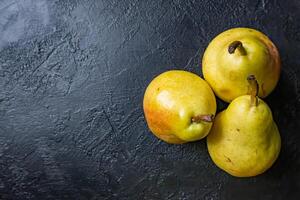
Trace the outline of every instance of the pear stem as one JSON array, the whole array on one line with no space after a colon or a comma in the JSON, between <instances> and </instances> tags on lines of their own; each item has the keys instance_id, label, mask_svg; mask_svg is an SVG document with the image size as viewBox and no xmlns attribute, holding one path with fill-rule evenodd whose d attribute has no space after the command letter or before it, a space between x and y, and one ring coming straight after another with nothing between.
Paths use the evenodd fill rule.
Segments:
<instances>
[{"instance_id":1,"label":"pear stem","mask_svg":"<svg viewBox=\"0 0 300 200\"><path fill-rule=\"evenodd\" d=\"M251 97L251 106L257 106L258 104L258 98L257 98L259 90L259 86L257 81L255 75L249 75L247 78L249 85L249 90L248 94L249 93Z\"/></svg>"},{"instance_id":2,"label":"pear stem","mask_svg":"<svg viewBox=\"0 0 300 200\"><path fill-rule=\"evenodd\" d=\"M235 53L236 49L240 54L241 55L246 55L246 51L244 47L243 46L242 42L239 41L235 41L231 43L228 48L228 52L231 54Z\"/></svg>"},{"instance_id":3,"label":"pear stem","mask_svg":"<svg viewBox=\"0 0 300 200\"><path fill-rule=\"evenodd\" d=\"M208 122L213 122L214 118L214 115L210 114L212 115L199 115L192 117L191 121L196 123L200 123L201 121Z\"/></svg>"}]
</instances>

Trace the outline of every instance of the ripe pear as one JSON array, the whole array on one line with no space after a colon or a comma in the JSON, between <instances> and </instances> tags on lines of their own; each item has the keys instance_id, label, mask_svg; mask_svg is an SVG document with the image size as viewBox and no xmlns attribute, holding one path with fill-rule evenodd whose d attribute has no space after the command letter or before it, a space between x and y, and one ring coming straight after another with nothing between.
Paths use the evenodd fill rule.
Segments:
<instances>
[{"instance_id":1,"label":"ripe pear","mask_svg":"<svg viewBox=\"0 0 300 200\"><path fill-rule=\"evenodd\" d=\"M247 76L251 74L255 75L259 84L260 88L258 96L263 98L269 95L276 85L279 79L281 66L279 53L276 47L268 37L262 33L256 30L248 28L233 28L220 34L213 39L205 51L202 62L202 69L205 80L207 81L214 91L217 96L226 102L230 102L237 97L243 95L247 94Z\"/></svg>"},{"instance_id":2,"label":"ripe pear","mask_svg":"<svg viewBox=\"0 0 300 200\"><path fill-rule=\"evenodd\" d=\"M207 83L197 75L190 72L178 70L173 70L162 73L158 76L150 83L145 92L143 103L144 113L149 129L159 138L168 143L179 144L198 140L206 136L209 132L212 125L212 121L216 111L216 100L213 92Z\"/></svg>"},{"instance_id":3,"label":"ripe pear","mask_svg":"<svg viewBox=\"0 0 300 200\"><path fill-rule=\"evenodd\" d=\"M211 131L207 138L207 144L209 153L214 163L219 167L231 175L239 177L247 177L259 175L272 166L279 154L281 146L281 138L277 127L273 119L271 110L264 101L257 97L258 85L253 75L248 77L250 85L250 95L240 96L232 101L226 110L218 114L215 120Z\"/></svg>"}]
</instances>

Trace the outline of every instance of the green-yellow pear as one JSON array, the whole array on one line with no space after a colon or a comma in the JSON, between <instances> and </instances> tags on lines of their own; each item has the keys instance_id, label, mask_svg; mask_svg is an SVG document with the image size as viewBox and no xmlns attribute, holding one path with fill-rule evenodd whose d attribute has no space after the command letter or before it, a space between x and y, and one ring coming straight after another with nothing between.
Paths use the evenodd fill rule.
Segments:
<instances>
[{"instance_id":1,"label":"green-yellow pear","mask_svg":"<svg viewBox=\"0 0 300 200\"><path fill-rule=\"evenodd\" d=\"M230 102L237 97L243 95L247 94L247 76L251 74L255 75L260 87L258 96L263 98L270 94L275 87L279 79L281 66L280 63L280 57L277 48L267 36L256 30L248 28L233 28L222 33L215 37L210 43L205 51L202 61L202 69L204 78L212 88L217 96L226 102Z\"/></svg>"},{"instance_id":2,"label":"green-yellow pear","mask_svg":"<svg viewBox=\"0 0 300 200\"><path fill-rule=\"evenodd\" d=\"M249 76L248 80L250 84L250 95L241 96L233 100L225 111L222 112L217 115L210 133L207 138L207 143L209 154L216 165L233 176L242 177L246 177L255 176L264 172L273 165L279 154L281 146L281 141L279 132L273 119L271 110L264 101L257 97L258 85L254 76Z\"/></svg>"},{"instance_id":3,"label":"green-yellow pear","mask_svg":"<svg viewBox=\"0 0 300 200\"><path fill-rule=\"evenodd\" d=\"M144 95L143 105L145 117L149 128L157 137L168 143L178 144L198 140L206 136L209 132L212 125L212 121L216 111L216 100L213 92L207 83L197 75L190 72L178 70L172 70L163 73L153 79L147 88Z\"/></svg>"}]
</instances>

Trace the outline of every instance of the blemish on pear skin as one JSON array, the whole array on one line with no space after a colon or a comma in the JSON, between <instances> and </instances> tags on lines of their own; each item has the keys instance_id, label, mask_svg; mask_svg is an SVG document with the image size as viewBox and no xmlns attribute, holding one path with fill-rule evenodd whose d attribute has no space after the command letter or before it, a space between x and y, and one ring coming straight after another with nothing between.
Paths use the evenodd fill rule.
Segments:
<instances>
[{"instance_id":1,"label":"blemish on pear skin","mask_svg":"<svg viewBox=\"0 0 300 200\"><path fill-rule=\"evenodd\" d=\"M240 132L240 129L237 128L236 131L239 132Z\"/></svg>"},{"instance_id":2,"label":"blemish on pear skin","mask_svg":"<svg viewBox=\"0 0 300 200\"><path fill-rule=\"evenodd\" d=\"M160 88L158 86L157 91L160 91Z\"/></svg>"},{"instance_id":3,"label":"blemish on pear skin","mask_svg":"<svg viewBox=\"0 0 300 200\"><path fill-rule=\"evenodd\" d=\"M220 92L221 93L224 95L230 95L230 90L226 89L221 89Z\"/></svg>"},{"instance_id":4,"label":"blemish on pear skin","mask_svg":"<svg viewBox=\"0 0 300 200\"><path fill-rule=\"evenodd\" d=\"M226 160L224 161L232 163L232 160L228 157L224 155L224 156Z\"/></svg>"}]
</instances>

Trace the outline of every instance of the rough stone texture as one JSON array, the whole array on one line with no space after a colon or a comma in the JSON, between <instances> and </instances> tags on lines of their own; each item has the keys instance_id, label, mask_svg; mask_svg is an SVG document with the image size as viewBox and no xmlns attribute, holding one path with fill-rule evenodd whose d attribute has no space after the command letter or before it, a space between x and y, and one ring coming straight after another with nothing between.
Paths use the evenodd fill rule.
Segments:
<instances>
[{"instance_id":1,"label":"rough stone texture","mask_svg":"<svg viewBox=\"0 0 300 200\"><path fill-rule=\"evenodd\" d=\"M151 1L133 0L0 0L0 199L9 200L46 199L110 200L155 199L199 199L212 200L255 199L259 200L300 199L300 58L300 4L298 0L250 0L246 1L208 0L199 1L193 0L155 0ZM147 129L142 109L142 101L144 90L153 77L164 71L171 69L184 69L201 74L201 57L210 40L219 33L229 28L243 26L256 28L266 33L279 48L282 58L282 74L278 87L267 99L280 130L282 138L282 151L276 164L266 173L260 176L246 179L234 178L217 168L210 159L206 147L205 140L183 145L169 145L158 140ZM219 110L225 109L226 104L218 101Z\"/></svg>"}]
</instances>

